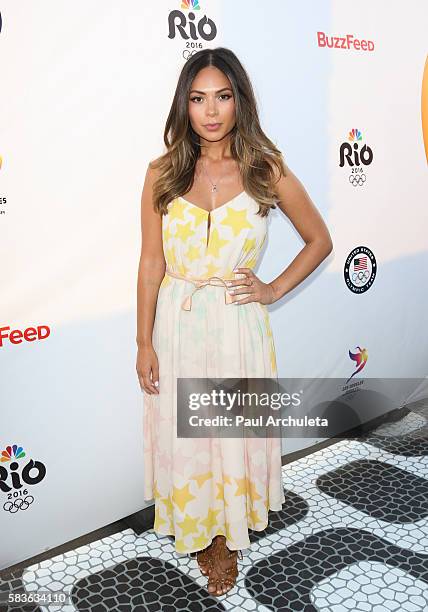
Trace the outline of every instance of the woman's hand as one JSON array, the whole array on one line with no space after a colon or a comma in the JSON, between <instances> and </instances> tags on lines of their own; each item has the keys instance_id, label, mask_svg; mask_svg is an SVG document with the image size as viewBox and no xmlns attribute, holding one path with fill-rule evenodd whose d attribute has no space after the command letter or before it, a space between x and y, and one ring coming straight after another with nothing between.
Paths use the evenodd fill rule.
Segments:
<instances>
[{"instance_id":1,"label":"woman's hand","mask_svg":"<svg viewBox=\"0 0 428 612\"><path fill-rule=\"evenodd\" d=\"M250 268L237 268L235 272L247 275L246 278L226 281L229 292L234 296L233 304L243 304L253 302L259 302L266 305L269 304L274 303L277 299L274 289L271 284L265 283L258 278ZM244 298L236 299L235 297L240 294L251 294ZM245 287L230 290L229 287L241 286L239 285L245 285Z\"/></svg>"},{"instance_id":2,"label":"woman's hand","mask_svg":"<svg viewBox=\"0 0 428 612\"><path fill-rule=\"evenodd\" d=\"M147 346L138 346L136 365L136 369L141 389L149 394L159 394L159 368L158 359L152 345ZM154 382L158 382L157 386L155 386Z\"/></svg>"}]
</instances>

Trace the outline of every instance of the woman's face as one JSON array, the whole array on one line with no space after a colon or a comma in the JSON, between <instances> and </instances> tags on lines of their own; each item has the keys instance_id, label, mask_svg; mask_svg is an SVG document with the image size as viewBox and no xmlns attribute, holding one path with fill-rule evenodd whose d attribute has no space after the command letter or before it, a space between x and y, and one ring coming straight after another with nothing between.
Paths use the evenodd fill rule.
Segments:
<instances>
[{"instance_id":1,"label":"woman's face","mask_svg":"<svg viewBox=\"0 0 428 612\"><path fill-rule=\"evenodd\" d=\"M210 142L220 140L235 126L235 103L230 81L223 72L213 66L202 68L192 82L189 98L189 120L194 131L202 138ZM219 124L215 129L209 129L206 125Z\"/></svg>"}]
</instances>

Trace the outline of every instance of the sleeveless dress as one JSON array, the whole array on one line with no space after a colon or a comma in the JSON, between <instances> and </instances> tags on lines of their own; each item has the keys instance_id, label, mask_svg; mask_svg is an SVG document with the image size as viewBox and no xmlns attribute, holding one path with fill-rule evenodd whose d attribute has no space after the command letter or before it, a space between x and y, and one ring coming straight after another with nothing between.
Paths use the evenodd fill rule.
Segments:
<instances>
[{"instance_id":1,"label":"sleeveless dress","mask_svg":"<svg viewBox=\"0 0 428 612\"><path fill-rule=\"evenodd\" d=\"M154 531L160 535L174 535L176 552L189 553L206 548L216 535L224 535L230 551L250 547L248 529L260 531L268 525L268 510L280 511L285 500L281 475L281 438L177 438L177 378L275 378L277 374L274 344L267 307L256 301L240 305L227 302L226 287L207 284L197 289L192 282L171 276L166 273L159 288L152 338L152 343L159 360L159 395L144 393L144 500L155 500ZM237 267L254 268L267 235L267 218L257 214L259 205L245 191L212 211L208 211L179 197L168 204L168 214L162 216L163 249L167 268L178 275L206 280L213 276L228 279L244 278L245 274L232 272Z\"/></svg>"}]
</instances>

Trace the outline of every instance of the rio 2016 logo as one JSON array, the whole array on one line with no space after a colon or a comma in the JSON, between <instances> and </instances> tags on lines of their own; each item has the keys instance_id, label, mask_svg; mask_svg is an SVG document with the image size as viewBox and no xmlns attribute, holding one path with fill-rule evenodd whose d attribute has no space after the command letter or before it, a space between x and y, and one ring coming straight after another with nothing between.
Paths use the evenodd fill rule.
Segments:
<instances>
[{"instance_id":1,"label":"rio 2016 logo","mask_svg":"<svg viewBox=\"0 0 428 612\"><path fill-rule=\"evenodd\" d=\"M366 180L366 175L363 167L369 166L373 160L373 152L370 146L366 144L361 145L363 139L362 132L357 129L352 129L348 135L348 142L343 142L340 147L339 156L339 165L341 168L346 164L351 170L349 177L349 182L353 187L365 185Z\"/></svg>"},{"instance_id":2,"label":"rio 2016 logo","mask_svg":"<svg viewBox=\"0 0 428 612\"><path fill-rule=\"evenodd\" d=\"M42 462L31 459L25 464L21 461L26 455L22 447L15 444L5 448L1 453L0 460L0 491L6 493L7 500L2 504L4 510L13 514L21 510L26 510L34 502L34 497L29 494L28 486L31 487L39 483L45 478L46 472L46 467ZM7 470L5 463L9 463Z\"/></svg>"},{"instance_id":3,"label":"rio 2016 logo","mask_svg":"<svg viewBox=\"0 0 428 612\"><path fill-rule=\"evenodd\" d=\"M202 43L200 39L207 42L211 41L216 37L217 31L217 27L213 20L209 18L205 15L198 20L195 12L200 10L199 0L183 0L180 8L183 10L174 10L169 13L168 18L168 39L174 39L177 33L186 43L186 48L182 55L187 59L198 49L202 49Z\"/></svg>"}]
</instances>

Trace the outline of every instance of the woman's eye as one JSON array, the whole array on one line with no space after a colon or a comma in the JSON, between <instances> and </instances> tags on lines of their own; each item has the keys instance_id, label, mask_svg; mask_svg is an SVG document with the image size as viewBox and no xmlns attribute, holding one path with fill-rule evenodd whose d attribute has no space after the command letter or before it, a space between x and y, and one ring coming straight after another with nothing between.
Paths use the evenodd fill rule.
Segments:
<instances>
[{"instance_id":1,"label":"woman's eye","mask_svg":"<svg viewBox=\"0 0 428 612\"><path fill-rule=\"evenodd\" d=\"M197 100L201 100L202 98L199 96L195 96L191 98L191 101L194 102ZM230 99L232 96L229 94L224 94L220 95L220 98L226 97L226 99Z\"/></svg>"}]
</instances>

